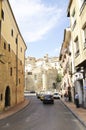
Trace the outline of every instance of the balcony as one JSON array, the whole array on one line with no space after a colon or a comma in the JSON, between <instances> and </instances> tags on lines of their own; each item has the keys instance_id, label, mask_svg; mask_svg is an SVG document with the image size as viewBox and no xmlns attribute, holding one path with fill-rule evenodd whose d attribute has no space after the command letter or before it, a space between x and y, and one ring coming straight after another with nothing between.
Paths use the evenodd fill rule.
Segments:
<instances>
[{"instance_id":1,"label":"balcony","mask_svg":"<svg viewBox=\"0 0 86 130\"><path fill-rule=\"evenodd\" d=\"M85 37L84 48L86 48L86 39Z\"/></svg>"},{"instance_id":2,"label":"balcony","mask_svg":"<svg viewBox=\"0 0 86 130\"><path fill-rule=\"evenodd\" d=\"M72 27L72 29L73 31L76 25L76 20L75 20Z\"/></svg>"}]
</instances>

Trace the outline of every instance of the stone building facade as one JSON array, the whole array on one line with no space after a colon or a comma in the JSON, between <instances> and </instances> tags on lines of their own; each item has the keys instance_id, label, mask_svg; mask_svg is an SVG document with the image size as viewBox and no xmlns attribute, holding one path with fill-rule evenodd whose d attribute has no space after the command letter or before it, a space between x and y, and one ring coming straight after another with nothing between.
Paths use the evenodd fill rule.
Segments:
<instances>
[{"instance_id":1,"label":"stone building facade","mask_svg":"<svg viewBox=\"0 0 86 130\"><path fill-rule=\"evenodd\" d=\"M26 85L25 89L30 91L35 90L35 91L48 90L52 90L53 88L53 84L57 82L56 81L57 74L61 72L61 69L59 63L59 58L57 57L50 57L47 55L42 58L36 59L33 57L28 57L25 62L26 63L25 66L25 73ZM30 62L27 62L28 61Z\"/></svg>"},{"instance_id":2,"label":"stone building facade","mask_svg":"<svg viewBox=\"0 0 86 130\"><path fill-rule=\"evenodd\" d=\"M74 84L75 92L78 92L79 94L79 104L82 104L80 105L86 107L86 0L71 0L69 1L68 10L68 17L70 17L70 21L71 33L72 44L73 50L74 66L74 70L72 74L73 74Z\"/></svg>"},{"instance_id":3,"label":"stone building facade","mask_svg":"<svg viewBox=\"0 0 86 130\"><path fill-rule=\"evenodd\" d=\"M24 73L25 55L26 45L20 32L16 21L14 16L10 5L9 0L0 0L0 111L4 110L6 108L11 107L17 104L18 103L22 102L24 99L24 88L25 84L24 79Z\"/></svg>"}]
</instances>

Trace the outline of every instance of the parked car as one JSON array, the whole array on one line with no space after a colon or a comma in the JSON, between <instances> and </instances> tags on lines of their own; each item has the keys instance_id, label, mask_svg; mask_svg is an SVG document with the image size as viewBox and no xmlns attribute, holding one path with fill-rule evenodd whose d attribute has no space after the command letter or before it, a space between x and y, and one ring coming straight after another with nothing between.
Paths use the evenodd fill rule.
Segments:
<instances>
[{"instance_id":1,"label":"parked car","mask_svg":"<svg viewBox=\"0 0 86 130\"><path fill-rule=\"evenodd\" d=\"M38 97L41 101L42 100L44 93L44 91L39 91L41 92L36 92L37 99Z\"/></svg>"},{"instance_id":2,"label":"parked car","mask_svg":"<svg viewBox=\"0 0 86 130\"><path fill-rule=\"evenodd\" d=\"M53 95L49 94L45 94L43 98L43 104L50 103L54 104L54 100Z\"/></svg>"},{"instance_id":3,"label":"parked car","mask_svg":"<svg viewBox=\"0 0 86 130\"><path fill-rule=\"evenodd\" d=\"M42 102L44 98L44 94L40 94L40 97L39 97Z\"/></svg>"},{"instance_id":4,"label":"parked car","mask_svg":"<svg viewBox=\"0 0 86 130\"><path fill-rule=\"evenodd\" d=\"M38 98L40 98L40 92L36 92L37 99Z\"/></svg>"},{"instance_id":5,"label":"parked car","mask_svg":"<svg viewBox=\"0 0 86 130\"><path fill-rule=\"evenodd\" d=\"M53 96L55 100L56 99L60 99L61 97L61 96L58 92L54 92Z\"/></svg>"}]
</instances>

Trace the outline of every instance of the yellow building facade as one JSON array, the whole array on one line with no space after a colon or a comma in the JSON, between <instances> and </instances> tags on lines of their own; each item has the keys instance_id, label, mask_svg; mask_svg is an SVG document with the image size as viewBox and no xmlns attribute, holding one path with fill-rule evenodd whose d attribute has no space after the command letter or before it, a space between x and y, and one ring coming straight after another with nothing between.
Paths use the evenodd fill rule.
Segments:
<instances>
[{"instance_id":1,"label":"yellow building facade","mask_svg":"<svg viewBox=\"0 0 86 130\"><path fill-rule=\"evenodd\" d=\"M11 107L17 104L18 103L22 102L24 99L24 88L25 84L24 77L25 55L26 45L20 32L16 21L14 16L10 5L9 0L0 0L0 109L1 111L8 107Z\"/></svg>"},{"instance_id":2,"label":"yellow building facade","mask_svg":"<svg viewBox=\"0 0 86 130\"><path fill-rule=\"evenodd\" d=\"M73 76L75 88L75 92L78 92L79 94L79 102L82 106L86 107L86 0L71 0L69 1L68 10L68 17L70 17L71 33L72 42L73 50L74 65L74 69Z\"/></svg>"}]
</instances>

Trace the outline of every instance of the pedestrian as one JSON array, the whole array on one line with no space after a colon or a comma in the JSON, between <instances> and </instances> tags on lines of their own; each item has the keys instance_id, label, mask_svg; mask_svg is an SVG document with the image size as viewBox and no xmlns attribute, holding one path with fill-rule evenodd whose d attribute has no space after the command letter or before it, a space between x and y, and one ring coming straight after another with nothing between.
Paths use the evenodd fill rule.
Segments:
<instances>
[{"instance_id":1,"label":"pedestrian","mask_svg":"<svg viewBox=\"0 0 86 130\"><path fill-rule=\"evenodd\" d=\"M68 96L67 92L65 92L64 97L65 101L68 101Z\"/></svg>"},{"instance_id":2,"label":"pedestrian","mask_svg":"<svg viewBox=\"0 0 86 130\"><path fill-rule=\"evenodd\" d=\"M68 91L68 101L71 102L71 91Z\"/></svg>"},{"instance_id":3,"label":"pedestrian","mask_svg":"<svg viewBox=\"0 0 86 130\"><path fill-rule=\"evenodd\" d=\"M76 92L75 96L75 100L76 108L79 108L79 96L77 92Z\"/></svg>"}]
</instances>

